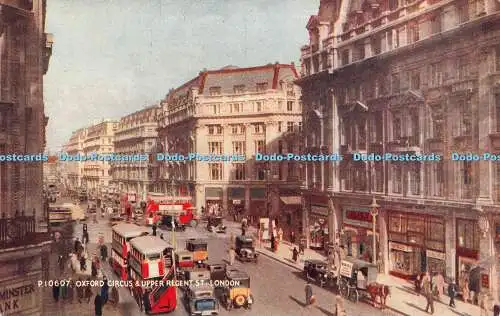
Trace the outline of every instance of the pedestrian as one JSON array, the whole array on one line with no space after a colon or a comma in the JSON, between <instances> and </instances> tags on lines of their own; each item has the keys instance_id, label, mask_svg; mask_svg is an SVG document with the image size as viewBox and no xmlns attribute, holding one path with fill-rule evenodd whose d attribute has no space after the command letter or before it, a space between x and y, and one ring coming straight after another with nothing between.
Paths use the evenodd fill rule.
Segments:
<instances>
[{"instance_id":1,"label":"pedestrian","mask_svg":"<svg viewBox=\"0 0 500 316\"><path fill-rule=\"evenodd\" d=\"M74 299L74 297L75 285L73 280L69 279L68 284L69 282L67 289L67 299L70 304L72 304Z\"/></svg>"},{"instance_id":2,"label":"pedestrian","mask_svg":"<svg viewBox=\"0 0 500 316\"><path fill-rule=\"evenodd\" d=\"M335 300L335 311L334 316L347 316L344 305L344 301L342 297L340 295L336 295Z\"/></svg>"},{"instance_id":3,"label":"pedestrian","mask_svg":"<svg viewBox=\"0 0 500 316\"><path fill-rule=\"evenodd\" d=\"M62 281L60 287L60 296L64 303L67 300L68 296L68 285L66 281Z\"/></svg>"},{"instance_id":4,"label":"pedestrian","mask_svg":"<svg viewBox=\"0 0 500 316\"><path fill-rule=\"evenodd\" d=\"M91 264L91 273L92 277L96 278L98 273L97 270L97 266L95 260L93 260Z\"/></svg>"},{"instance_id":5,"label":"pedestrian","mask_svg":"<svg viewBox=\"0 0 500 316\"><path fill-rule=\"evenodd\" d=\"M444 277L441 272L438 272L435 277L437 289L438 295L438 300L441 301L441 297L443 296L444 292L445 282Z\"/></svg>"},{"instance_id":6,"label":"pedestrian","mask_svg":"<svg viewBox=\"0 0 500 316\"><path fill-rule=\"evenodd\" d=\"M244 236L245 236L246 232L246 228L243 226L242 225L241 231L241 235Z\"/></svg>"},{"instance_id":7,"label":"pedestrian","mask_svg":"<svg viewBox=\"0 0 500 316\"><path fill-rule=\"evenodd\" d=\"M144 310L147 315L151 309L151 306L149 298L150 291L148 290L146 290L142 298Z\"/></svg>"},{"instance_id":8,"label":"pedestrian","mask_svg":"<svg viewBox=\"0 0 500 316\"><path fill-rule=\"evenodd\" d=\"M493 316L500 316L500 304L495 304L493 308Z\"/></svg>"},{"instance_id":9,"label":"pedestrian","mask_svg":"<svg viewBox=\"0 0 500 316\"><path fill-rule=\"evenodd\" d=\"M95 310L95 316L102 316L102 306L103 304L101 296L98 294L97 294L94 300Z\"/></svg>"},{"instance_id":10,"label":"pedestrian","mask_svg":"<svg viewBox=\"0 0 500 316\"><path fill-rule=\"evenodd\" d=\"M293 244L295 244L296 240L295 233L294 231L291 231L290 238L290 242Z\"/></svg>"},{"instance_id":11,"label":"pedestrian","mask_svg":"<svg viewBox=\"0 0 500 316\"><path fill-rule=\"evenodd\" d=\"M313 298L314 298L312 290L312 287L309 281L308 280L305 286L306 305L307 306L309 306L313 304L314 303Z\"/></svg>"},{"instance_id":12,"label":"pedestrian","mask_svg":"<svg viewBox=\"0 0 500 316\"><path fill-rule=\"evenodd\" d=\"M87 245L89 242L89 235L88 231L85 231L84 230L83 235L82 239L84 244Z\"/></svg>"},{"instance_id":13,"label":"pedestrian","mask_svg":"<svg viewBox=\"0 0 500 316\"><path fill-rule=\"evenodd\" d=\"M106 245L102 245L100 246L100 250L101 260L104 262L106 262L108 254L108 250Z\"/></svg>"},{"instance_id":14,"label":"pedestrian","mask_svg":"<svg viewBox=\"0 0 500 316\"><path fill-rule=\"evenodd\" d=\"M106 276L104 276L103 279L104 284L103 285L101 288L101 293L102 303L103 305L107 303L109 296L109 288L108 281Z\"/></svg>"},{"instance_id":15,"label":"pedestrian","mask_svg":"<svg viewBox=\"0 0 500 316\"><path fill-rule=\"evenodd\" d=\"M427 304L426 308L426 312L429 312L429 307L431 310L431 314L435 313L434 312L434 300L431 282L430 277L428 273L426 273L424 277L423 282L422 288L426 299Z\"/></svg>"},{"instance_id":16,"label":"pedestrian","mask_svg":"<svg viewBox=\"0 0 500 316\"><path fill-rule=\"evenodd\" d=\"M155 222L152 227L152 234L153 236L157 236L157 227Z\"/></svg>"},{"instance_id":17,"label":"pedestrian","mask_svg":"<svg viewBox=\"0 0 500 316\"><path fill-rule=\"evenodd\" d=\"M85 287L84 291L84 295L87 300L87 303L89 303L91 299L92 295L92 290L90 285L91 281L91 280L89 277L87 280L87 285Z\"/></svg>"},{"instance_id":18,"label":"pedestrian","mask_svg":"<svg viewBox=\"0 0 500 316\"><path fill-rule=\"evenodd\" d=\"M59 282L54 282L57 284L54 284L53 289L53 297L56 303L57 302L59 301L60 291L60 287Z\"/></svg>"},{"instance_id":19,"label":"pedestrian","mask_svg":"<svg viewBox=\"0 0 500 316\"><path fill-rule=\"evenodd\" d=\"M297 247L294 247L292 253L292 258L294 262L297 262L298 258L299 252L297 249Z\"/></svg>"},{"instance_id":20,"label":"pedestrian","mask_svg":"<svg viewBox=\"0 0 500 316\"><path fill-rule=\"evenodd\" d=\"M233 247L230 247L229 252L229 264L232 266L234 264L235 258L235 251Z\"/></svg>"},{"instance_id":21,"label":"pedestrian","mask_svg":"<svg viewBox=\"0 0 500 316\"><path fill-rule=\"evenodd\" d=\"M164 236L162 232L160 235L160 239L164 240Z\"/></svg>"},{"instance_id":22,"label":"pedestrian","mask_svg":"<svg viewBox=\"0 0 500 316\"><path fill-rule=\"evenodd\" d=\"M76 289L78 301L80 303L82 303L82 301L84 297L84 288L81 286L77 286ZM82 280L80 277L79 279L80 285L82 281Z\"/></svg>"},{"instance_id":23,"label":"pedestrian","mask_svg":"<svg viewBox=\"0 0 500 316\"><path fill-rule=\"evenodd\" d=\"M281 227L280 227L278 231L278 239L279 243L282 243L283 239L283 231Z\"/></svg>"},{"instance_id":24,"label":"pedestrian","mask_svg":"<svg viewBox=\"0 0 500 316\"><path fill-rule=\"evenodd\" d=\"M235 246L235 237L233 233L231 232L229 240L229 247L232 248Z\"/></svg>"},{"instance_id":25,"label":"pedestrian","mask_svg":"<svg viewBox=\"0 0 500 316\"><path fill-rule=\"evenodd\" d=\"M79 249L80 249L81 243L79 239L80 238L76 238L74 245L75 254L76 253L78 253Z\"/></svg>"},{"instance_id":26,"label":"pedestrian","mask_svg":"<svg viewBox=\"0 0 500 316\"><path fill-rule=\"evenodd\" d=\"M273 252L276 250L275 247L275 237L273 232L271 230L270 234L271 232L271 248Z\"/></svg>"},{"instance_id":27,"label":"pedestrian","mask_svg":"<svg viewBox=\"0 0 500 316\"><path fill-rule=\"evenodd\" d=\"M449 285L448 286L448 294L450 298L449 305L451 307L455 308L455 299L457 292L457 286L452 278L451 281Z\"/></svg>"},{"instance_id":28,"label":"pedestrian","mask_svg":"<svg viewBox=\"0 0 500 316\"><path fill-rule=\"evenodd\" d=\"M110 300L112 304L115 308L118 306L119 300L119 292L116 286L113 286L111 289L111 298Z\"/></svg>"}]
</instances>

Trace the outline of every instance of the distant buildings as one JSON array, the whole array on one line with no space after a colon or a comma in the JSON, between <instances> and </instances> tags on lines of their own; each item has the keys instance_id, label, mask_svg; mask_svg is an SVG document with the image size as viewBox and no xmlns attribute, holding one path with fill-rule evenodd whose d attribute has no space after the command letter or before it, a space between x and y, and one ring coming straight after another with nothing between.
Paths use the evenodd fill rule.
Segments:
<instances>
[{"instance_id":1,"label":"distant buildings","mask_svg":"<svg viewBox=\"0 0 500 316\"><path fill-rule=\"evenodd\" d=\"M178 88L171 91L163 102L163 114L160 121L159 133L164 153L198 153L204 155L245 155L245 161L220 162L216 161L162 162L156 191L184 195L194 196L197 209L203 206L208 210L212 210L214 206L229 210L243 211L257 220L259 216L265 217L284 218L283 222L296 227L300 222L300 197L299 193L301 169L299 164L295 162L267 164L261 161L255 161L255 153L296 153L301 151L302 141L298 136L302 128L301 117L300 91L292 82L298 78L294 65L277 63L257 67L241 68L230 66L218 70L202 71L197 77Z\"/></svg>"},{"instance_id":2,"label":"distant buildings","mask_svg":"<svg viewBox=\"0 0 500 316\"><path fill-rule=\"evenodd\" d=\"M8 5L3 1L0 5L2 27L0 31L0 153L24 153L36 155L45 151L45 130L48 119L44 114L43 91L43 76L47 72L53 42L52 35L44 33L45 29L46 1L34 0L32 1L9 1ZM42 288L37 285L37 281L46 278L49 267L47 259L50 248L50 238L47 232L47 219L42 192L43 184L43 169L42 162L31 162L25 163L0 161L0 293L18 293L20 288L25 289L15 300L7 300L4 296L0 300L2 314L42 315Z\"/></svg>"},{"instance_id":3,"label":"distant buildings","mask_svg":"<svg viewBox=\"0 0 500 316\"><path fill-rule=\"evenodd\" d=\"M62 163L61 169L62 168L65 175L66 185L68 190L75 191L83 185L84 165L84 161L74 161L70 163ZM70 138L68 142L63 146L63 152L71 156L84 155L84 142L87 136L87 128L82 128L72 133Z\"/></svg>"},{"instance_id":4,"label":"distant buildings","mask_svg":"<svg viewBox=\"0 0 500 316\"><path fill-rule=\"evenodd\" d=\"M138 153L145 154L149 154L156 150L158 135L157 127L158 127L157 117L161 110L160 106L151 106L128 115L121 118L115 132L113 141L114 145L114 152L118 154L129 155ZM112 181L121 192L135 192L144 197L148 192L153 191L153 175L154 177L153 163L148 159L147 161L125 162L113 162L111 171Z\"/></svg>"},{"instance_id":5,"label":"distant buildings","mask_svg":"<svg viewBox=\"0 0 500 316\"><path fill-rule=\"evenodd\" d=\"M326 236L326 240L337 240L344 244L350 255L370 261L375 254L381 261L385 272L407 278L423 271L438 271L455 279L477 267L482 268L481 284L499 298L500 276L500 190L500 168L495 161L450 161L451 152L500 153L500 95L499 82L500 62L500 22L498 15L500 4L494 0L468 1L348 1L322 0L318 14L311 17L307 25L311 42L302 48L302 77L298 83L302 88L304 108L304 131L307 151L341 152L345 160L329 164L309 164L306 174L304 231L313 243ZM357 161L353 155L360 153L411 155L430 154L441 155L441 161L425 162ZM380 205L375 232L372 228L372 197ZM374 233L376 237L376 250L372 245Z\"/></svg>"}]
</instances>

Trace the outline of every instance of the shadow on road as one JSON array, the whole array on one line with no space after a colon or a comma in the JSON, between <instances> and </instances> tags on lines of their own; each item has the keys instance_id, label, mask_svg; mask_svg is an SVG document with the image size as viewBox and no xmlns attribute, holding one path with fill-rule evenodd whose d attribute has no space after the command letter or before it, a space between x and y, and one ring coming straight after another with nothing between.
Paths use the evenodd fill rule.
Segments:
<instances>
[{"instance_id":1,"label":"shadow on road","mask_svg":"<svg viewBox=\"0 0 500 316\"><path fill-rule=\"evenodd\" d=\"M400 290L410 294L417 295L417 294L411 287L407 286L396 286L396 288Z\"/></svg>"},{"instance_id":2,"label":"shadow on road","mask_svg":"<svg viewBox=\"0 0 500 316\"><path fill-rule=\"evenodd\" d=\"M315 307L322 312L324 314L330 316L335 316L335 314L321 307L317 306Z\"/></svg>"},{"instance_id":3,"label":"shadow on road","mask_svg":"<svg viewBox=\"0 0 500 316\"><path fill-rule=\"evenodd\" d=\"M425 313L427 313L427 311L425 309L418 306L412 303L406 302L407 305L421 311Z\"/></svg>"},{"instance_id":4,"label":"shadow on road","mask_svg":"<svg viewBox=\"0 0 500 316\"><path fill-rule=\"evenodd\" d=\"M294 301L299 305L302 307L306 307L308 305L304 303L306 302L303 302L294 297L290 295L289 294L289 298Z\"/></svg>"}]
</instances>

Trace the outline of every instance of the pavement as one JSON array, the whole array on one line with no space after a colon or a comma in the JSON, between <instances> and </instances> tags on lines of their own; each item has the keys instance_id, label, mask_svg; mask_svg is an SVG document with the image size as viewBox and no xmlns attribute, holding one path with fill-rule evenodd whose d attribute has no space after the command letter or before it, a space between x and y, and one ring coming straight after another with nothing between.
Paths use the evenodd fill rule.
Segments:
<instances>
[{"instance_id":1,"label":"pavement","mask_svg":"<svg viewBox=\"0 0 500 316\"><path fill-rule=\"evenodd\" d=\"M426 300L424 296L416 294L413 284L405 280L390 275L382 274L378 274L377 278L377 282L390 286L391 295L387 299L387 309L397 314L412 316L429 315L429 313L425 312ZM271 251L270 245L264 244L256 250L264 256L277 261L289 267L298 271L303 271L304 265L304 261L308 259L326 260L325 256L311 249L305 249L304 255L301 256L296 264L292 259L292 251L293 247L298 247L298 245L293 245L288 242L283 241L276 252ZM447 315L457 316L455 315L468 316L482 315L479 307L456 299L456 308L451 308L448 306L449 300L449 296L443 295L441 302L434 301L435 314L442 316ZM251 228L250 232L255 234L255 228Z\"/></svg>"}]
</instances>

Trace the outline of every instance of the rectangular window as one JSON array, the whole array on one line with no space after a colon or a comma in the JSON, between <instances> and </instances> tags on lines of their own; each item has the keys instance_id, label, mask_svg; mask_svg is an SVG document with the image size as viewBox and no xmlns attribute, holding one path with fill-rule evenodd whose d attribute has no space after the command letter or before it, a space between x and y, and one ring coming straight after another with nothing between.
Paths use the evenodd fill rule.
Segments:
<instances>
[{"instance_id":1,"label":"rectangular window","mask_svg":"<svg viewBox=\"0 0 500 316\"><path fill-rule=\"evenodd\" d=\"M243 104L241 103L235 103L231 104L231 113L237 113L242 112L242 110Z\"/></svg>"},{"instance_id":2,"label":"rectangular window","mask_svg":"<svg viewBox=\"0 0 500 316\"><path fill-rule=\"evenodd\" d=\"M418 23L413 23L415 24L409 25L408 30L408 38L410 41L410 43L414 43L418 41L419 41L420 37L419 36L419 27Z\"/></svg>"},{"instance_id":3,"label":"rectangular window","mask_svg":"<svg viewBox=\"0 0 500 316\"><path fill-rule=\"evenodd\" d=\"M415 90L419 90L420 88L420 72L417 71L412 73L410 79L410 89Z\"/></svg>"},{"instance_id":4,"label":"rectangular window","mask_svg":"<svg viewBox=\"0 0 500 316\"><path fill-rule=\"evenodd\" d=\"M342 50L341 57L341 62L343 66L348 65L349 63L349 50L344 50L343 52Z\"/></svg>"},{"instance_id":5,"label":"rectangular window","mask_svg":"<svg viewBox=\"0 0 500 316\"><path fill-rule=\"evenodd\" d=\"M464 80L468 78L470 74L471 65L467 56L465 56L458 59L458 79L460 80Z\"/></svg>"},{"instance_id":6,"label":"rectangular window","mask_svg":"<svg viewBox=\"0 0 500 316\"><path fill-rule=\"evenodd\" d=\"M391 79L391 89L393 94L396 94L400 92L400 80L399 75L397 72L396 74L392 74Z\"/></svg>"},{"instance_id":7,"label":"rectangular window","mask_svg":"<svg viewBox=\"0 0 500 316\"><path fill-rule=\"evenodd\" d=\"M278 142L278 152L279 154L283 154L283 142L284 141L280 140Z\"/></svg>"},{"instance_id":8,"label":"rectangular window","mask_svg":"<svg viewBox=\"0 0 500 316\"><path fill-rule=\"evenodd\" d=\"M469 103L464 100L461 100L458 105L458 108L460 112L460 118L458 122L457 121L458 125L457 136L470 136L472 131L471 132L472 126L472 110Z\"/></svg>"},{"instance_id":9,"label":"rectangular window","mask_svg":"<svg viewBox=\"0 0 500 316\"><path fill-rule=\"evenodd\" d=\"M459 23L461 24L466 22L469 21L469 7L468 0L465 0L458 3L458 9Z\"/></svg>"},{"instance_id":10,"label":"rectangular window","mask_svg":"<svg viewBox=\"0 0 500 316\"><path fill-rule=\"evenodd\" d=\"M420 172L421 168L420 164L415 164L410 167L410 193L413 195L420 195L421 193L421 181Z\"/></svg>"},{"instance_id":11,"label":"rectangular window","mask_svg":"<svg viewBox=\"0 0 500 316\"><path fill-rule=\"evenodd\" d=\"M377 55L381 53L382 42L382 38L380 36L376 36L374 40L372 42L372 51L374 55Z\"/></svg>"},{"instance_id":12,"label":"rectangular window","mask_svg":"<svg viewBox=\"0 0 500 316\"><path fill-rule=\"evenodd\" d=\"M440 162L433 162L431 165L431 178L430 176L431 183L428 185L432 188L432 192L431 192L433 196L439 197L443 196L444 192L444 183L445 179L444 170L444 166L442 161L438 161Z\"/></svg>"},{"instance_id":13,"label":"rectangular window","mask_svg":"<svg viewBox=\"0 0 500 316\"><path fill-rule=\"evenodd\" d=\"M437 13L434 17L431 18L431 33L432 35L437 34L441 32L442 25L441 23L442 19L441 18L441 13Z\"/></svg>"},{"instance_id":14,"label":"rectangular window","mask_svg":"<svg viewBox=\"0 0 500 316\"><path fill-rule=\"evenodd\" d=\"M256 86L256 91L258 92L262 92L267 90L268 88L268 83L266 82L262 83L257 83Z\"/></svg>"},{"instance_id":15,"label":"rectangular window","mask_svg":"<svg viewBox=\"0 0 500 316\"><path fill-rule=\"evenodd\" d=\"M477 221L464 219L457 219L457 246L461 248L471 249L477 251L480 249L480 241L481 235L479 227Z\"/></svg>"},{"instance_id":16,"label":"rectangular window","mask_svg":"<svg viewBox=\"0 0 500 316\"><path fill-rule=\"evenodd\" d=\"M215 128L216 135L217 134L219 135L223 133L223 127L221 125L216 125Z\"/></svg>"},{"instance_id":17,"label":"rectangular window","mask_svg":"<svg viewBox=\"0 0 500 316\"><path fill-rule=\"evenodd\" d=\"M210 96L216 96L221 94L221 87L217 86L218 87L211 87L209 88L209 92Z\"/></svg>"},{"instance_id":18,"label":"rectangular window","mask_svg":"<svg viewBox=\"0 0 500 316\"><path fill-rule=\"evenodd\" d=\"M278 123L278 132L282 132L282 123L280 120Z\"/></svg>"},{"instance_id":19,"label":"rectangular window","mask_svg":"<svg viewBox=\"0 0 500 316\"><path fill-rule=\"evenodd\" d=\"M496 71L500 71L500 46L499 44L496 48L495 52L496 62Z\"/></svg>"},{"instance_id":20,"label":"rectangular window","mask_svg":"<svg viewBox=\"0 0 500 316\"><path fill-rule=\"evenodd\" d=\"M261 112L263 110L262 106L262 102L256 102L255 105L255 111L257 112Z\"/></svg>"},{"instance_id":21,"label":"rectangular window","mask_svg":"<svg viewBox=\"0 0 500 316\"><path fill-rule=\"evenodd\" d=\"M222 172L222 163L210 163L209 166L209 170L210 180L222 180L223 175Z\"/></svg>"},{"instance_id":22,"label":"rectangular window","mask_svg":"<svg viewBox=\"0 0 500 316\"><path fill-rule=\"evenodd\" d=\"M402 169L401 164L395 163L392 166L392 192L396 194L401 194L402 192Z\"/></svg>"},{"instance_id":23,"label":"rectangular window","mask_svg":"<svg viewBox=\"0 0 500 316\"><path fill-rule=\"evenodd\" d=\"M215 104L211 106L212 108L212 114L220 114L220 104Z\"/></svg>"},{"instance_id":24,"label":"rectangular window","mask_svg":"<svg viewBox=\"0 0 500 316\"><path fill-rule=\"evenodd\" d=\"M231 133L234 134L239 134L239 126L237 125L231 125Z\"/></svg>"},{"instance_id":25,"label":"rectangular window","mask_svg":"<svg viewBox=\"0 0 500 316\"><path fill-rule=\"evenodd\" d=\"M287 122L287 132L293 132L294 128L294 122Z\"/></svg>"},{"instance_id":26,"label":"rectangular window","mask_svg":"<svg viewBox=\"0 0 500 316\"><path fill-rule=\"evenodd\" d=\"M254 129L254 133L259 133L257 134L264 133L265 133L265 127L263 123L255 123L254 125L253 123Z\"/></svg>"},{"instance_id":27,"label":"rectangular window","mask_svg":"<svg viewBox=\"0 0 500 316\"><path fill-rule=\"evenodd\" d=\"M294 143L291 141L290 140L287 144L287 153L293 153L294 151Z\"/></svg>"},{"instance_id":28,"label":"rectangular window","mask_svg":"<svg viewBox=\"0 0 500 316\"><path fill-rule=\"evenodd\" d=\"M365 59L366 55L365 54L365 47L364 43L359 43L357 44L356 45L356 49L357 59L355 60L361 60Z\"/></svg>"},{"instance_id":29,"label":"rectangular window","mask_svg":"<svg viewBox=\"0 0 500 316\"><path fill-rule=\"evenodd\" d=\"M293 103L295 102L291 101L287 101L287 111L293 111Z\"/></svg>"},{"instance_id":30,"label":"rectangular window","mask_svg":"<svg viewBox=\"0 0 500 316\"><path fill-rule=\"evenodd\" d=\"M376 192L383 192L384 180L383 167L383 163L377 162L376 161L374 168L372 169L373 171L373 177L374 175L373 184L374 184L373 189Z\"/></svg>"},{"instance_id":31,"label":"rectangular window","mask_svg":"<svg viewBox=\"0 0 500 316\"><path fill-rule=\"evenodd\" d=\"M266 145L264 140L259 140L254 142L255 148L255 152L258 153L265 153L266 151Z\"/></svg>"},{"instance_id":32,"label":"rectangular window","mask_svg":"<svg viewBox=\"0 0 500 316\"><path fill-rule=\"evenodd\" d=\"M392 131L393 135L392 139L395 140L393 141L400 140L402 136L402 126L401 119L398 115L394 115L392 123Z\"/></svg>"},{"instance_id":33,"label":"rectangular window","mask_svg":"<svg viewBox=\"0 0 500 316\"><path fill-rule=\"evenodd\" d=\"M246 150L245 142L243 141L234 141L233 143L232 141L233 154L239 154L241 155L245 154Z\"/></svg>"},{"instance_id":34,"label":"rectangular window","mask_svg":"<svg viewBox=\"0 0 500 316\"><path fill-rule=\"evenodd\" d=\"M233 85L233 90L235 94L239 94L244 93L245 87L245 85L235 85L234 87Z\"/></svg>"},{"instance_id":35,"label":"rectangular window","mask_svg":"<svg viewBox=\"0 0 500 316\"><path fill-rule=\"evenodd\" d=\"M208 125L208 134L210 135L214 135L215 133L215 125Z\"/></svg>"},{"instance_id":36,"label":"rectangular window","mask_svg":"<svg viewBox=\"0 0 500 316\"><path fill-rule=\"evenodd\" d=\"M298 122L298 132L302 132L303 131L302 122Z\"/></svg>"},{"instance_id":37,"label":"rectangular window","mask_svg":"<svg viewBox=\"0 0 500 316\"><path fill-rule=\"evenodd\" d=\"M429 78L429 83L430 87L436 87L442 84L442 79L441 64L439 63L435 63L431 65L430 64L430 68L429 73L430 73Z\"/></svg>"},{"instance_id":38,"label":"rectangular window","mask_svg":"<svg viewBox=\"0 0 500 316\"><path fill-rule=\"evenodd\" d=\"M235 180L245 180L246 178L246 173L245 171L246 167L245 163L233 163L234 177Z\"/></svg>"},{"instance_id":39,"label":"rectangular window","mask_svg":"<svg viewBox=\"0 0 500 316\"><path fill-rule=\"evenodd\" d=\"M256 164L254 169L255 173L256 180L266 180L266 168L265 164Z\"/></svg>"}]
</instances>

